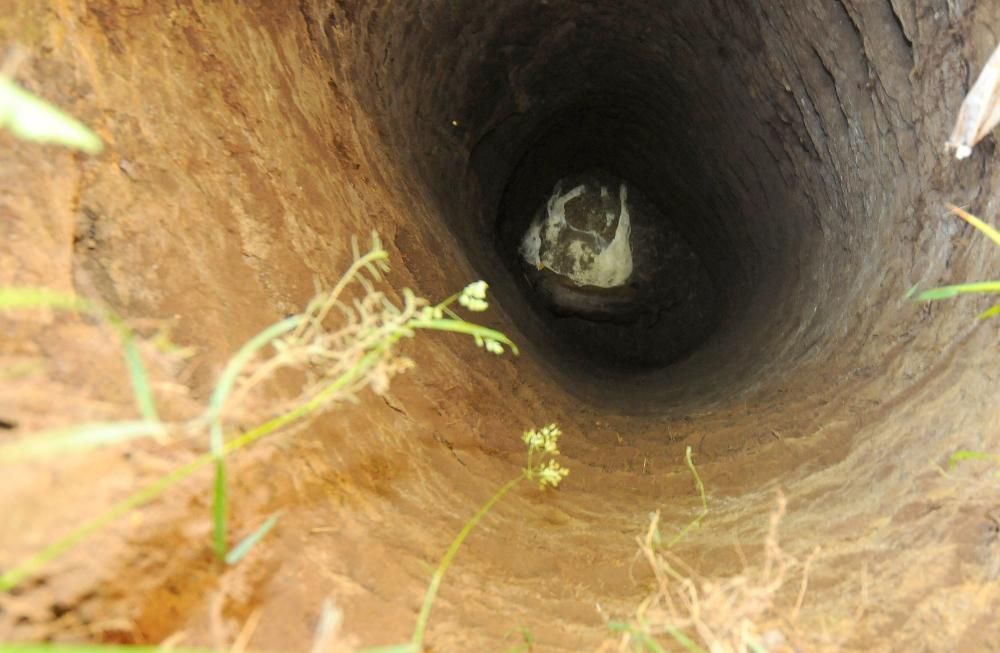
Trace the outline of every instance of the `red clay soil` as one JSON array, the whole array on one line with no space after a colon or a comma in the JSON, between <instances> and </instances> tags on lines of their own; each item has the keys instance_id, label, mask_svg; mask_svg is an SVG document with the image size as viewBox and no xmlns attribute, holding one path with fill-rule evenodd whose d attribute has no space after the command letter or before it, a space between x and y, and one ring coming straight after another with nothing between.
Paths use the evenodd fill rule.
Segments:
<instances>
[{"instance_id":1,"label":"red clay soil","mask_svg":"<svg viewBox=\"0 0 1000 653\"><path fill-rule=\"evenodd\" d=\"M521 357L494 357L458 335L422 334L401 347L417 364L382 396L368 392L295 433L265 441L236 456L232 487L233 533L243 534L280 509L278 526L238 566L226 568L210 555L210 476L201 474L87 540L0 599L0 641L135 642L230 647L249 620L250 650L308 649L325 599L343 610L343 634L361 646L407 640L433 567L465 520L522 465L521 430L554 421L563 427L563 461L572 473L556 492L522 484L473 531L446 578L427 635L433 651L506 651L530 630L536 651L590 651L612 637L605 622L629 618L652 586L635 541L658 509L664 534L676 533L701 506L683 457L690 445L708 493L710 515L673 549L698 575L718 579L759 563L777 488L789 499L780 541L801 560L818 546L798 622L817 650L1000 651L1000 485L985 462L945 470L949 454L960 449L1000 451L1000 409L995 408L997 321L974 321L985 299L922 306L902 299L909 287L996 277L995 249L944 211L950 201L997 222L995 146L990 137L962 164L942 150L964 92L995 45L1000 9L995 3L874 0L664 3L509 0L505 3L323 0L282 1L6 0L0 12L0 45L20 44L28 55L14 79L94 127L108 147L96 158L0 136L0 286L43 286L102 301L147 334L168 323L174 341L197 349L180 367L145 346L165 416L197 414L225 360L262 327L304 307L318 279L332 284L351 262L350 237L378 230L395 264L387 283L437 300L481 277L492 283L494 303L482 319L522 344ZM540 177L572 161L574 137L586 143L585 159L628 149L619 167L676 221L715 279L726 314L720 329L680 363L650 372L597 365L524 296L496 224L520 163L544 134L560 130ZM86 317L30 310L0 315L0 444L52 427L136 416L119 348L111 330ZM0 568L5 570L123 497L206 449L203 441L163 446L154 442L2 468ZM559 122L559 115L615 118L581 136ZM794 578L779 599L794 605L801 580Z\"/></svg>"}]
</instances>

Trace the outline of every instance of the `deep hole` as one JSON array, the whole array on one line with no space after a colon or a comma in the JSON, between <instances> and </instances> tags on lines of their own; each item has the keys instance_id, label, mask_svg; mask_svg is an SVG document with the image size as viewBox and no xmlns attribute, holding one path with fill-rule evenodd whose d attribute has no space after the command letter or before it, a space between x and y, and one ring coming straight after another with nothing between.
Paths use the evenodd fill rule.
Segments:
<instances>
[{"instance_id":1,"label":"deep hole","mask_svg":"<svg viewBox=\"0 0 1000 653\"><path fill-rule=\"evenodd\" d=\"M669 181L660 178L672 165L672 151L649 151L657 145L648 138L656 127L644 123L642 114L629 115L629 107L586 107L561 113L536 136L530 136L503 193L497 216L497 240L500 256L522 292L551 332L552 339L562 354L599 367L650 369L675 362L706 340L716 328L725 302L720 288L724 280L716 281L708 271L726 263L718 260L708 266L688 239L693 234L687 213L677 211L669 201ZM544 217L545 206L556 184L561 182L563 191L588 182L617 197L623 185L631 224L630 246L635 269L621 290L576 289L560 275L530 269L518 247L531 223ZM733 259L738 254L726 251L723 256Z\"/></svg>"},{"instance_id":2,"label":"deep hole","mask_svg":"<svg viewBox=\"0 0 1000 653\"><path fill-rule=\"evenodd\" d=\"M496 287L498 297L559 382L594 402L612 398L620 410L663 409L684 397L707 397L726 384L735 390L751 385L761 363L733 353L787 348L780 331L803 328L801 320L814 317L788 303L819 259L814 252L824 235L803 187L790 185L770 144L757 133L762 127L747 88L736 83L737 72L763 65L707 38L672 39L687 21L712 21L689 8L630 7L614 10L586 5L574 8L571 25L553 7L512 7L494 37L461 57L469 60L455 79L457 131L469 139L468 175L480 192L466 196L439 182L455 173L437 173L427 180L442 201L442 214L472 254L472 261ZM636 301L574 292L567 302L597 302L597 318L586 310L564 310L547 286L541 286L517 250L522 237L559 181L599 170L627 183L638 220L631 236L636 268L628 290ZM433 158L416 164L419 170L435 171ZM752 45L760 35L740 35Z\"/></svg>"},{"instance_id":3,"label":"deep hole","mask_svg":"<svg viewBox=\"0 0 1000 653\"><path fill-rule=\"evenodd\" d=\"M511 335L523 355L488 356L457 334L420 333L397 344L414 369L380 396L364 390L304 427L243 454L231 477L232 538L281 510L281 523L237 569L241 590L226 598L224 631L263 615L249 645L258 650L304 648L314 642L320 607L334 598L347 635L368 646L407 641L431 568L476 508L521 473L523 430L556 421L564 430L560 458L572 473L557 492L522 483L495 505L465 541L437 599L427 645L436 651L509 650L523 626L541 651L600 650L610 622L669 612L644 609L656 578L635 552L655 513L662 536L684 535L668 553L692 584L669 581L676 590L722 588L724 604L700 602L707 630L724 621L745 632L754 615L764 645L796 623L842 650L987 650L995 640L996 546L984 546L984 524L1000 502L986 462L939 473L955 451L997 452L995 385L996 322L975 322L988 297L921 305L903 298L906 289L997 278L995 250L971 228L944 214L950 201L997 223L994 136L957 163L942 148L972 80L995 47L998 3L867 0L530 1L332 0L209 3L59 3L59 11L28 10L39 3L16 0L12 19L0 23L33 51L15 77L98 131L109 149L97 158L4 138L2 220L13 225L2 270L7 282L75 291L137 324L179 317L171 339L200 353L175 376L147 348L152 385L169 419L200 416L228 359L249 339L340 277L350 260L350 237L378 230L393 261L386 296L401 298L406 287L436 302L478 277L491 282L490 311L463 315ZM20 591L24 638L72 636L73 614L48 624L53 596L97 622L129 610L135 629L104 636L158 642L184 631L194 647L218 640L205 533L204 486L195 483L143 509L142 530L124 523ZM634 278L593 311L551 302L519 251L521 239L560 181L571 186L587 176L610 189L625 184L634 203ZM64 422L136 416L117 346L77 355L96 323L46 313L8 331L30 342L0 347L5 357L46 357L45 374L0 374L27 414L5 411L0 427ZM49 474L9 465L16 492L2 508L12 562L73 530L66 518L89 520L135 480L155 489L168 461L200 455L205 443L181 438L178 455L118 470L74 455ZM809 569L762 564L778 542L767 536L778 489L789 499L778 532L781 546ZM687 463L689 450L703 479L710 511L698 528L686 529L702 506ZM50 400L85 384L92 402ZM777 592L763 569L788 574ZM233 424L257 424L257 406ZM825 650L789 635L787 646ZM272 391L283 412L285 380ZM737 606L727 588L749 591Z\"/></svg>"}]
</instances>

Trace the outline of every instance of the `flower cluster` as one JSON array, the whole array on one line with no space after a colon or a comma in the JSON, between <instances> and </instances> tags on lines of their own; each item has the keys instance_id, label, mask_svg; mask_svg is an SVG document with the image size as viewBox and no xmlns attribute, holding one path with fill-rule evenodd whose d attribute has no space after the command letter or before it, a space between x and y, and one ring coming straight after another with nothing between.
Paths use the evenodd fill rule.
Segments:
<instances>
[{"instance_id":1,"label":"flower cluster","mask_svg":"<svg viewBox=\"0 0 1000 653\"><path fill-rule=\"evenodd\" d=\"M557 446L558 438L563 434L557 425L553 423L540 429L533 429L523 432L522 441L529 447L529 453L545 452L556 456L560 453Z\"/></svg>"},{"instance_id":2,"label":"flower cluster","mask_svg":"<svg viewBox=\"0 0 1000 653\"><path fill-rule=\"evenodd\" d=\"M464 288L459 297L459 304L471 311L476 312L481 312L488 309L488 304L486 300L488 285L485 281L480 280L469 284Z\"/></svg>"},{"instance_id":3,"label":"flower cluster","mask_svg":"<svg viewBox=\"0 0 1000 653\"><path fill-rule=\"evenodd\" d=\"M551 459L544 465L540 465L536 472L538 478L540 487L543 488L547 485L553 487L557 487L563 478L569 474L569 470L561 465L556 461Z\"/></svg>"},{"instance_id":4,"label":"flower cluster","mask_svg":"<svg viewBox=\"0 0 1000 653\"><path fill-rule=\"evenodd\" d=\"M477 335L474 335L474 339L478 347L484 348L489 352L498 355L502 354L504 351L502 344L498 341L494 339Z\"/></svg>"},{"instance_id":5,"label":"flower cluster","mask_svg":"<svg viewBox=\"0 0 1000 653\"><path fill-rule=\"evenodd\" d=\"M440 320L444 318L444 309L440 306L424 306L419 313L419 319L426 321Z\"/></svg>"},{"instance_id":6,"label":"flower cluster","mask_svg":"<svg viewBox=\"0 0 1000 653\"><path fill-rule=\"evenodd\" d=\"M536 465L532 463L533 457L540 454L542 457L559 455L558 440L562 433L556 424L551 424L540 429L531 429L523 433L522 440L528 447L528 466L525 470L526 476L530 479L537 479L541 488L550 487L557 487L563 478L569 474L569 470L562 466L553 458L540 462Z\"/></svg>"}]
</instances>

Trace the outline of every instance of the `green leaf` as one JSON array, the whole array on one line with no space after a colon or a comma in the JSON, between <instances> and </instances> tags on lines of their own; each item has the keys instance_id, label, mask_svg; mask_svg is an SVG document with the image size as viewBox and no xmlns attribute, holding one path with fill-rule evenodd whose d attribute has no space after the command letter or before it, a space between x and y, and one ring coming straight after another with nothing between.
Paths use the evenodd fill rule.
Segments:
<instances>
[{"instance_id":1,"label":"green leaf","mask_svg":"<svg viewBox=\"0 0 1000 653\"><path fill-rule=\"evenodd\" d=\"M103 148L102 140L87 127L46 101L26 91L9 79L0 76L0 127L6 127L17 137L25 140L43 143L55 143L83 151L90 154L99 154Z\"/></svg>"},{"instance_id":2,"label":"green leaf","mask_svg":"<svg viewBox=\"0 0 1000 653\"><path fill-rule=\"evenodd\" d=\"M0 462L15 462L90 449L144 437L161 437L166 435L166 428L162 423L154 421L130 421L126 422L94 423L44 432L0 447Z\"/></svg>"},{"instance_id":3,"label":"green leaf","mask_svg":"<svg viewBox=\"0 0 1000 653\"><path fill-rule=\"evenodd\" d=\"M278 520L280 513L275 513L269 517L254 531L237 544L225 557L226 564L230 565L234 565L244 558L259 541L274 527Z\"/></svg>"},{"instance_id":4,"label":"green leaf","mask_svg":"<svg viewBox=\"0 0 1000 653\"><path fill-rule=\"evenodd\" d=\"M990 294L1000 293L1000 281L987 281L985 282L976 282L946 286L930 289L917 294L915 298L918 301L931 301L950 298L963 294L971 294L975 293Z\"/></svg>"},{"instance_id":5,"label":"green leaf","mask_svg":"<svg viewBox=\"0 0 1000 653\"><path fill-rule=\"evenodd\" d=\"M949 469L953 469L961 462L971 460L1000 460L1000 456L986 452L967 450L960 450L953 453L949 458Z\"/></svg>"}]
</instances>

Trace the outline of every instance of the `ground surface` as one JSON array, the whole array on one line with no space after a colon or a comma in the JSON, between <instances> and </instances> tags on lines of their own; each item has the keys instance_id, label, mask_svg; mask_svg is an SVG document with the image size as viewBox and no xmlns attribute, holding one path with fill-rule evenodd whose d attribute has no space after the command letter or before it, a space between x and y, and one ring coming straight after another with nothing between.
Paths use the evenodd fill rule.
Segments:
<instances>
[{"instance_id":1,"label":"ground surface","mask_svg":"<svg viewBox=\"0 0 1000 653\"><path fill-rule=\"evenodd\" d=\"M702 576L739 573L742 555L756 565L778 486L790 500L781 530L785 549L802 558L819 545L800 619L803 629L850 650L989 650L999 642L1000 546L996 524L1000 490L987 465L940 470L956 449L1000 450L1000 413L995 404L997 322L976 323L977 298L927 308L901 301L908 286L995 276L994 251L969 230L942 218L944 201L963 204L996 222L994 146L989 141L959 167L940 151L961 96L994 44L1000 16L991 3L773 2L743 13L723 2L658 14L645 3L623 3L616 14L591 3L510 3L499 10L468 3L255 2L13 1L0 12L0 43L20 42L30 54L16 79L93 126L109 147L95 159L0 137L0 286L44 286L99 299L134 321L172 322L174 341L198 348L189 364L154 372L165 413L186 416L203 404L223 360L260 328L305 304L316 276L332 283L350 261L349 236L378 229L394 257L390 285L441 299L481 275L495 285L501 301L485 319L526 346L520 359L489 357L463 339L442 335L405 343L417 366L383 397L367 395L291 437L268 442L241 455L233 490L235 531L246 532L275 509L284 511L279 525L242 565L228 571L213 561L208 548L208 476L198 477L92 538L0 601L0 640L159 642L180 632L184 643L228 646L247 619L257 620L250 648L300 651L309 646L324 598L344 609L344 630L365 645L406 639L433 566L467 516L519 468L521 429L555 420L563 426L568 482L553 494L522 486L487 518L466 544L445 582L428 635L434 651L504 650L527 627L540 651L593 651L607 636L604 618L628 616L649 589L649 576L634 555L650 511L661 510L664 532L675 532L697 512L698 500L682 460L690 444L708 490L711 515L675 550ZM677 138L706 133L703 157L728 148L713 182L727 189L716 214L746 216L724 236L754 245L733 258L731 304L747 311L706 353L671 371L637 377L587 373L584 357L561 359L481 235L503 189L468 167L507 174L502 125L534 119L530 109L564 84L540 73L546 60L571 66L584 42L597 63L629 64L608 33L675 63L686 48L690 79L716 90ZM0 413L5 441L48 427L134 415L114 335L84 317L26 313L0 317ZM164 450L153 443L47 464L4 467L0 508L0 568L5 568L204 448L194 442ZM612 71L594 64L592 83L610 80ZM698 34L695 40L656 41L660 34ZM704 236L721 225L700 214Z\"/></svg>"}]
</instances>

